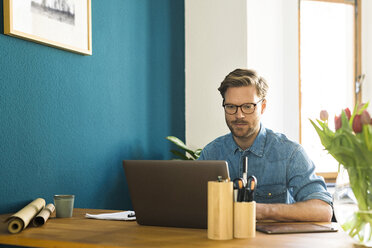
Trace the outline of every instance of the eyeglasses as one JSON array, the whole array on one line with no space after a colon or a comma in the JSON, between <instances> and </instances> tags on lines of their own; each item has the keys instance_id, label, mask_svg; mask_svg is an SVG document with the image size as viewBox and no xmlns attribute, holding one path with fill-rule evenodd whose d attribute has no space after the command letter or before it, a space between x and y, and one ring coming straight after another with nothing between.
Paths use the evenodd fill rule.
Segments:
<instances>
[{"instance_id":1,"label":"eyeglasses","mask_svg":"<svg viewBox=\"0 0 372 248\"><path fill-rule=\"evenodd\" d=\"M223 105L224 109L226 114L228 114L232 115L237 113L238 108L240 108L243 113L246 114L250 114L254 112L256 107L258 104L259 103L265 99L263 98L258 101L259 102L253 103L246 103L238 106L238 105L229 104L225 104L223 103L222 107Z\"/></svg>"}]
</instances>

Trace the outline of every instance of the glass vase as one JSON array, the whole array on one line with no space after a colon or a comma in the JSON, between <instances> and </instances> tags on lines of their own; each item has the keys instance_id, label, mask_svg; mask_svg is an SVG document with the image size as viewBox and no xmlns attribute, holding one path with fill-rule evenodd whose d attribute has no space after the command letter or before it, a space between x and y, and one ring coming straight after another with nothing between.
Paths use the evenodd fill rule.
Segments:
<instances>
[{"instance_id":1,"label":"glass vase","mask_svg":"<svg viewBox=\"0 0 372 248\"><path fill-rule=\"evenodd\" d=\"M333 196L334 208L335 214L337 221L345 232L351 237L352 237L355 243L367 247L372 247L372 172L372 168L345 167L347 168L341 168L337 178L335 192Z\"/></svg>"}]
</instances>

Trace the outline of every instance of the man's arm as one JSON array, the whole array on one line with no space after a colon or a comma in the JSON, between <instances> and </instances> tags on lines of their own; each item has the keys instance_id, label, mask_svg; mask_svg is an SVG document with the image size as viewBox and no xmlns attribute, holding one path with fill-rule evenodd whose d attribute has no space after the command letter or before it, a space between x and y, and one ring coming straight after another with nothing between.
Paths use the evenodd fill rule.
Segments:
<instances>
[{"instance_id":1,"label":"man's arm","mask_svg":"<svg viewBox=\"0 0 372 248\"><path fill-rule=\"evenodd\" d=\"M256 203L256 219L261 220L265 219L281 221L309 221L326 222L330 222L332 217L332 207L327 203L321 200L315 199L305 201L301 202L297 202L293 204L266 204Z\"/></svg>"}]
</instances>

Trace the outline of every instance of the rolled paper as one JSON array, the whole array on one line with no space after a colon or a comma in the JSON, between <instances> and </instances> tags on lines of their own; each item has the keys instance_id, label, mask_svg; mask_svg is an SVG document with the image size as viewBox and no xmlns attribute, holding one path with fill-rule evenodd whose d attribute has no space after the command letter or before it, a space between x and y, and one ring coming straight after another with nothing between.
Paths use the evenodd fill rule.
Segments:
<instances>
[{"instance_id":1,"label":"rolled paper","mask_svg":"<svg viewBox=\"0 0 372 248\"><path fill-rule=\"evenodd\" d=\"M25 229L33 218L44 208L45 204L45 200L41 198L37 198L19 211L13 215L9 217L6 221L8 221L8 231L13 234L18 233Z\"/></svg>"},{"instance_id":2,"label":"rolled paper","mask_svg":"<svg viewBox=\"0 0 372 248\"><path fill-rule=\"evenodd\" d=\"M55 208L55 206L51 203L50 203L34 218L33 223L34 226L37 227L42 225L49 219L50 215L54 212Z\"/></svg>"}]
</instances>

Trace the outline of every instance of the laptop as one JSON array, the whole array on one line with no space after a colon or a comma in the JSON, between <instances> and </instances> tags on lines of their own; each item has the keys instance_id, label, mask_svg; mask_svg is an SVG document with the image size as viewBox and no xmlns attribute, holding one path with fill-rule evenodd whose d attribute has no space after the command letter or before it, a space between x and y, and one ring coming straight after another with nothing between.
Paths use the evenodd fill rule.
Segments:
<instances>
[{"instance_id":1,"label":"laptop","mask_svg":"<svg viewBox=\"0 0 372 248\"><path fill-rule=\"evenodd\" d=\"M208 181L216 181L219 175L224 179L229 179L228 165L226 161L199 160L193 161L189 160L124 160L123 164L133 208L135 212L138 224L144 225L174 227L193 228L207 228L207 185Z\"/></svg>"}]
</instances>

